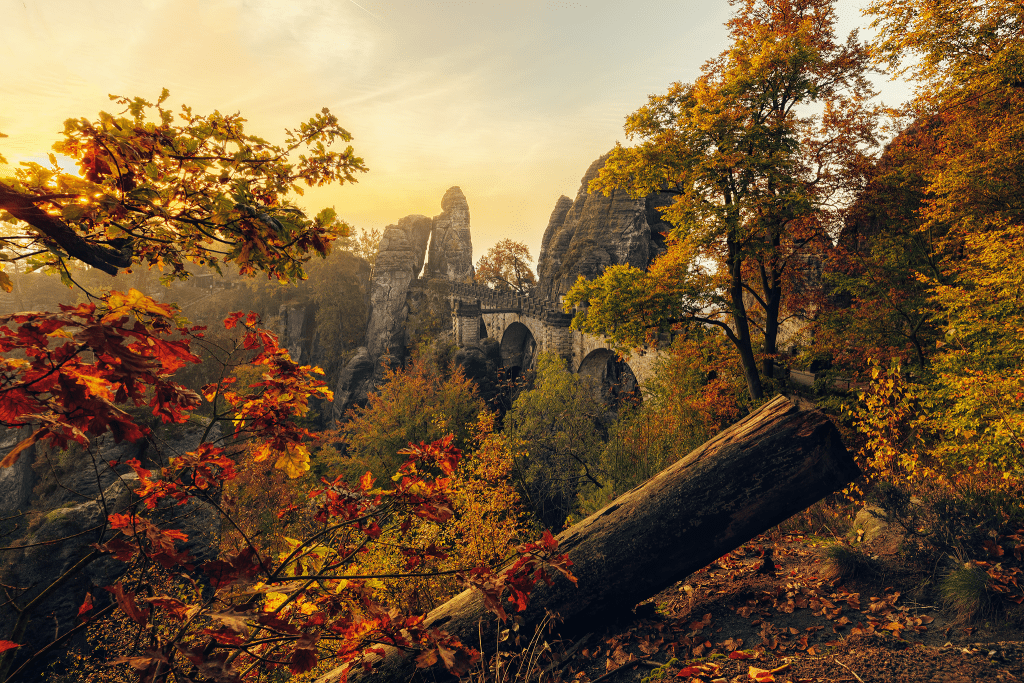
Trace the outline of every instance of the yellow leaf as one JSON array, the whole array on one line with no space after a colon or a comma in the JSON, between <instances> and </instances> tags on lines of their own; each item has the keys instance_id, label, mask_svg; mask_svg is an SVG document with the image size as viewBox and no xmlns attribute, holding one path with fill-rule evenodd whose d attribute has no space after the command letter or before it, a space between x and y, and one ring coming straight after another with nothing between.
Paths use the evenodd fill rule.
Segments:
<instances>
[{"instance_id":1,"label":"yellow leaf","mask_svg":"<svg viewBox=\"0 0 1024 683\"><path fill-rule=\"evenodd\" d=\"M283 593L275 592L267 592L264 604L264 610L268 612L272 612L278 608L283 603L287 596Z\"/></svg>"},{"instance_id":2,"label":"yellow leaf","mask_svg":"<svg viewBox=\"0 0 1024 683\"><path fill-rule=\"evenodd\" d=\"M296 478L302 475L310 469L310 459L308 450L304 446L298 445L285 452L280 456L275 464L276 468L281 469L291 478Z\"/></svg>"},{"instance_id":3,"label":"yellow leaf","mask_svg":"<svg viewBox=\"0 0 1024 683\"><path fill-rule=\"evenodd\" d=\"M0 468L7 468L12 466L17 460L20 455L20 453L32 445L37 441L43 430L39 428L28 437L22 441L0 461Z\"/></svg>"},{"instance_id":4,"label":"yellow leaf","mask_svg":"<svg viewBox=\"0 0 1024 683\"><path fill-rule=\"evenodd\" d=\"M109 399L113 394L113 384L101 378L81 373L74 373L75 381L85 386L92 394Z\"/></svg>"},{"instance_id":5,"label":"yellow leaf","mask_svg":"<svg viewBox=\"0 0 1024 683\"><path fill-rule=\"evenodd\" d=\"M267 459L271 454L271 450L269 444L262 444L258 446L254 452L254 462L260 462Z\"/></svg>"},{"instance_id":6,"label":"yellow leaf","mask_svg":"<svg viewBox=\"0 0 1024 683\"><path fill-rule=\"evenodd\" d=\"M5 292L10 293L13 289L13 284L9 276L4 272L0 270L0 286Z\"/></svg>"},{"instance_id":7,"label":"yellow leaf","mask_svg":"<svg viewBox=\"0 0 1024 683\"><path fill-rule=\"evenodd\" d=\"M112 322L132 312L139 312L148 313L161 317L173 317L173 309L169 306L161 304L132 287L127 294L116 291L111 292L106 301L108 307L111 311L101 319L104 324Z\"/></svg>"}]
</instances>

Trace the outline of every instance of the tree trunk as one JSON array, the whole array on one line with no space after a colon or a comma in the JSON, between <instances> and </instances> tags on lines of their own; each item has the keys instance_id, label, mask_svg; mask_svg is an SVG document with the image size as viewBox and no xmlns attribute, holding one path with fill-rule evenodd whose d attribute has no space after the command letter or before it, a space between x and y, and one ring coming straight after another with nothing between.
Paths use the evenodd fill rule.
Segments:
<instances>
[{"instance_id":1,"label":"tree trunk","mask_svg":"<svg viewBox=\"0 0 1024 683\"><path fill-rule=\"evenodd\" d=\"M751 400L758 401L764 397L762 384L753 352L752 341L744 296L742 273L742 260L736 240L731 236L727 239L729 251L728 268L730 277L729 292L731 307L732 323L734 334L731 338L738 352Z\"/></svg>"},{"instance_id":2,"label":"tree trunk","mask_svg":"<svg viewBox=\"0 0 1024 683\"><path fill-rule=\"evenodd\" d=\"M567 637L588 632L611 615L622 613L854 480L860 474L833 424L820 413L780 396L724 431L641 486L635 488L558 536L559 546L573 561L578 588L559 575L552 586L538 584L523 615L528 625L537 624L548 609L559 613L564 621L560 632ZM443 628L469 645L495 643L496 617L487 611L479 595L467 590L428 614L427 624ZM393 649L368 678L375 681L406 681L415 672L411 657ZM321 678L319 683L338 681L339 669Z\"/></svg>"}]
</instances>

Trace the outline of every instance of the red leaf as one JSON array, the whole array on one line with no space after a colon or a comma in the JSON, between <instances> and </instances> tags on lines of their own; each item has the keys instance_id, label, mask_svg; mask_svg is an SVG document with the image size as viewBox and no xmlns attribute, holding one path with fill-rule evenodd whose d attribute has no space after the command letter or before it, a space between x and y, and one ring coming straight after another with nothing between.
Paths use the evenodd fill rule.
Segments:
<instances>
[{"instance_id":1,"label":"red leaf","mask_svg":"<svg viewBox=\"0 0 1024 683\"><path fill-rule=\"evenodd\" d=\"M311 649L297 648L293 654L289 666L289 670L294 674L302 674L314 668L318 662L318 657L315 649Z\"/></svg>"},{"instance_id":2,"label":"red leaf","mask_svg":"<svg viewBox=\"0 0 1024 683\"><path fill-rule=\"evenodd\" d=\"M728 658L736 660L742 660L749 659L753 657L753 655L738 650L729 653Z\"/></svg>"},{"instance_id":3,"label":"red leaf","mask_svg":"<svg viewBox=\"0 0 1024 683\"><path fill-rule=\"evenodd\" d=\"M134 621L141 625L145 625L150 613L150 609L140 610L134 600L135 594L125 590L122 584L118 583L112 586L105 588L114 595L121 610Z\"/></svg>"},{"instance_id":4,"label":"red leaf","mask_svg":"<svg viewBox=\"0 0 1024 683\"><path fill-rule=\"evenodd\" d=\"M84 600L78 611L78 617L81 617L91 610L93 609L93 600L91 594L87 592L85 596Z\"/></svg>"},{"instance_id":5,"label":"red leaf","mask_svg":"<svg viewBox=\"0 0 1024 683\"><path fill-rule=\"evenodd\" d=\"M11 649L17 648L23 646L20 644L18 644L11 641L4 640L0 640L0 653L4 652Z\"/></svg>"}]
</instances>

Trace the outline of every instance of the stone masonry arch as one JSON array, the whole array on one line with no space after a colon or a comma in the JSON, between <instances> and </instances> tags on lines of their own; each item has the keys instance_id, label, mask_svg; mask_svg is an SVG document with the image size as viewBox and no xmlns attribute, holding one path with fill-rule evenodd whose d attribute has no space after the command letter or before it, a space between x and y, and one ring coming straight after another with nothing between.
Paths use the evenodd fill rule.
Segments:
<instances>
[{"instance_id":1,"label":"stone masonry arch","mask_svg":"<svg viewBox=\"0 0 1024 683\"><path fill-rule=\"evenodd\" d=\"M640 386L635 374L628 364L609 349L603 348L590 352L579 365L577 372L580 376L590 379L597 398L607 405L617 406L626 401L637 402L641 400Z\"/></svg>"},{"instance_id":2,"label":"stone masonry arch","mask_svg":"<svg viewBox=\"0 0 1024 683\"><path fill-rule=\"evenodd\" d=\"M579 372L585 359L593 353L599 352L590 362L600 364L596 359L603 358L604 368L597 374L617 376L615 366L609 372L607 364L615 353L605 338L587 334L571 329L569 325L572 315L564 312L559 303L545 299L498 293L482 285L448 282L452 308L455 338L459 344L475 344L485 336L501 342L503 365L528 370L539 351L553 352L565 358L573 372ZM657 360L661 354L655 349L643 349L626 354L619 362L626 366L640 388L645 387L649 379L653 377ZM532 339L533 348L523 367L523 350L527 331Z\"/></svg>"},{"instance_id":3,"label":"stone masonry arch","mask_svg":"<svg viewBox=\"0 0 1024 683\"><path fill-rule=\"evenodd\" d=\"M511 372L513 377L519 375L533 367L536 356L539 350L536 337L528 327L520 322L513 322L503 332L500 343L502 366Z\"/></svg>"}]
</instances>

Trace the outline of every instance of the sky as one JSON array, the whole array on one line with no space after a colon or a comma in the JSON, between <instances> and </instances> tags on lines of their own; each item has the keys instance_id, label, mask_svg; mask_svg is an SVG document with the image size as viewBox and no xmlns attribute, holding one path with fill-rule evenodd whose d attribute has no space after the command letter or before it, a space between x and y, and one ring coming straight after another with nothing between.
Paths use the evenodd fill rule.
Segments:
<instances>
[{"instance_id":1,"label":"sky","mask_svg":"<svg viewBox=\"0 0 1024 683\"><path fill-rule=\"evenodd\" d=\"M166 106L190 105L196 113L239 112L248 120L246 131L282 143L285 132L327 106L353 136L352 146L370 169L356 184L309 190L297 203L313 212L330 205L355 228L382 228L409 214L438 215L444 190L458 184L469 201L475 260L496 242L507 237L526 243L535 259L551 211L560 195L575 197L589 163L624 139L624 118L674 81L693 81L704 61L727 47L724 23L731 13L727 0L515 0L201 0L0 0L0 133L0 153L10 161L43 160L68 117L94 117L99 110L115 111L108 94L156 99L164 86L172 93ZM838 0L839 34L869 23L860 14L861 0ZM905 86L878 80L884 101L893 105L908 94Z\"/></svg>"}]
</instances>

